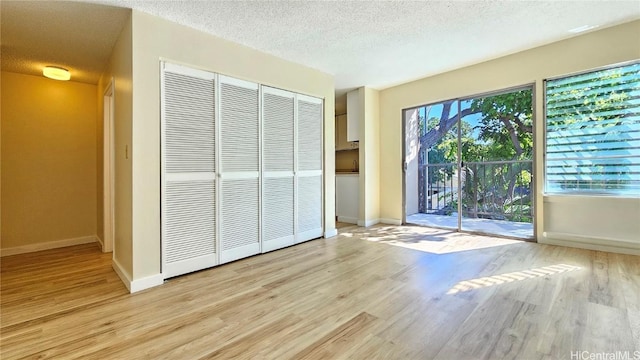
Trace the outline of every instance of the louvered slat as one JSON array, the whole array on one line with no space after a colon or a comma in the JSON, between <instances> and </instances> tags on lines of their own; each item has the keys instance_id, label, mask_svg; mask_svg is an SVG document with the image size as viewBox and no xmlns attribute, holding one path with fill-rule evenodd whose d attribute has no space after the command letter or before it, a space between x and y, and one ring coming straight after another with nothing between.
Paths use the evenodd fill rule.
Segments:
<instances>
[{"instance_id":1,"label":"louvered slat","mask_svg":"<svg viewBox=\"0 0 640 360\"><path fill-rule=\"evenodd\" d=\"M203 79L187 75L165 72L164 114L166 142L165 146L166 172L170 173L185 172L215 172L215 157L214 84L213 80Z\"/></svg>"},{"instance_id":2,"label":"louvered slat","mask_svg":"<svg viewBox=\"0 0 640 360\"><path fill-rule=\"evenodd\" d=\"M297 225L296 242L305 241L322 236L322 210L323 206L322 189L322 157L323 105L322 100L301 95L297 95L297 165L296 173L297 185Z\"/></svg>"},{"instance_id":3,"label":"louvered slat","mask_svg":"<svg viewBox=\"0 0 640 360\"><path fill-rule=\"evenodd\" d=\"M322 103L315 103L303 100L298 100L298 115L297 119L298 125L298 129L297 133L298 137L298 170L322 170Z\"/></svg>"},{"instance_id":4,"label":"louvered slat","mask_svg":"<svg viewBox=\"0 0 640 360\"><path fill-rule=\"evenodd\" d=\"M222 179L222 206L221 210L222 224L221 234L222 240L222 251L240 248L249 245L259 245L258 231L259 191L259 187L258 179Z\"/></svg>"},{"instance_id":5,"label":"louvered slat","mask_svg":"<svg viewBox=\"0 0 640 360\"><path fill-rule=\"evenodd\" d=\"M294 244L295 238L294 215L295 211L294 190L294 178L295 94L281 90L267 87L263 87L262 116L262 126L263 132L262 145L263 162L262 215L262 252L270 251Z\"/></svg>"},{"instance_id":6,"label":"louvered slat","mask_svg":"<svg viewBox=\"0 0 640 360\"><path fill-rule=\"evenodd\" d=\"M263 171L294 171L294 101L293 94L289 97L264 92L263 98Z\"/></svg>"},{"instance_id":7,"label":"louvered slat","mask_svg":"<svg viewBox=\"0 0 640 360\"><path fill-rule=\"evenodd\" d=\"M221 167L223 172L258 171L259 126L258 117L258 88L252 89L221 82L220 114L221 126Z\"/></svg>"},{"instance_id":8,"label":"louvered slat","mask_svg":"<svg viewBox=\"0 0 640 360\"><path fill-rule=\"evenodd\" d=\"M163 67L162 102L162 143L163 171L162 215L163 273L166 278L213 266L217 263L216 227L215 126L215 75L201 71L164 63Z\"/></svg>"},{"instance_id":9,"label":"louvered slat","mask_svg":"<svg viewBox=\"0 0 640 360\"><path fill-rule=\"evenodd\" d=\"M322 176L311 176L307 177L299 177L298 182L298 232L303 233L322 228L322 196L321 192L322 182Z\"/></svg>"},{"instance_id":10,"label":"louvered slat","mask_svg":"<svg viewBox=\"0 0 640 360\"><path fill-rule=\"evenodd\" d=\"M221 225L220 234L220 260L223 263L260 253L260 239L259 235L260 217L260 206L259 149L260 145L259 132L259 93L257 84L231 78L220 76L220 130L221 152L220 156L222 181L221 186L220 221Z\"/></svg>"},{"instance_id":11,"label":"louvered slat","mask_svg":"<svg viewBox=\"0 0 640 360\"><path fill-rule=\"evenodd\" d=\"M167 183L165 194L166 198L165 202L166 210L165 214L166 258L167 264L191 258L209 254L213 255L216 251L215 232L215 185L214 180L208 181L175 181Z\"/></svg>"},{"instance_id":12,"label":"louvered slat","mask_svg":"<svg viewBox=\"0 0 640 360\"><path fill-rule=\"evenodd\" d=\"M286 238L290 238L293 244L294 226L294 181L293 177L282 177L280 178L265 178L263 185L263 206L264 210L263 217L263 231L262 238L264 242Z\"/></svg>"}]
</instances>

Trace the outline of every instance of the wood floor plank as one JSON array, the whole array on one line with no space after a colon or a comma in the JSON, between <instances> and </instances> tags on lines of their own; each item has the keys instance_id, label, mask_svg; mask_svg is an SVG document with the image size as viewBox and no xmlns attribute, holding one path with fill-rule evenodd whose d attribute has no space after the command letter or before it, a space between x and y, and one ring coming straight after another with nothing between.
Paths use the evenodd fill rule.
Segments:
<instances>
[{"instance_id":1,"label":"wood floor plank","mask_svg":"<svg viewBox=\"0 0 640 360\"><path fill-rule=\"evenodd\" d=\"M341 354L356 338L366 332L377 319L377 318L365 312L362 312L357 315L321 338L306 349L294 356L297 359L322 359L335 358Z\"/></svg>"},{"instance_id":2,"label":"wood floor plank","mask_svg":"<svg viewBox=\"0 0 640 360\"><path fill-rule=\"evenodd\" d=\"M225 359L453 359L569 359L571 350L582 349L594 352L640 349L640 257L469 235L419 227L378 225L370 228L343 226L338 237L316 240L168 280L164 285L129 295L111 267L111 254L103 254L94 243L1 258L0 275L0 359L42 358L63 359Z\"/></svg>"}]
</instances>

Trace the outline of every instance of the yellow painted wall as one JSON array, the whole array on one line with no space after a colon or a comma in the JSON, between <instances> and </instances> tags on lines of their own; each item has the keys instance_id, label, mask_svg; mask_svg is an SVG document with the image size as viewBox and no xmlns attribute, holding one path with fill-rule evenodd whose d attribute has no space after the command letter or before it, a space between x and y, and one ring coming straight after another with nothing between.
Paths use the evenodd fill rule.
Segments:
<instances>
[{"instance_id":1,"label":"yellow painted wall","mask_svg":"<svg viewBox=\"0 0 640 360\"><path fill-rule=\"evenodd\" d=\"M204 33L190 28L137 11L133 11L133 96L132 163L133 273L134 280L160 274L160 60L164 59L238 78L256 82L325 99L324 147L325 195L325 231L335 229L335 195L334 82L332 76Z\"/></svg>"},{"instance_id":2,"label":"yellow painted wall","mask_svg":"<svg viewBox=\"0 0 640 360\"><path fill-rule=\"evenodd\" d=\"M97 110L96 117L97 115L96 132L95 136L96 138L96 235L101 243L104 239L103 218L103 173L103 106L104 108L103 97L101 90L104 85L101 77L96 88L96 95Z\"/></svg>"},{"instance_id":3,"label":"yellow painted wall","mask_svg":"<svg viewBox=\"0 0 640 360\"><path fill-rule=\"evenodd\" d=\"M475 65L383 90L380 94L381 138L380 144L381 166L380 178L381 198L380 210L382 218L398 220L402 219L402 175L401 168L402 126L401 111L405 108L460 97L468 96L515 86L535 83L536 96L535 111L535 135L539 144L543 136L543 79L573 73L640 58L640 20L604 29ZM573 223L572 230L577 237L593 234L601 238L601 224L609 224L606 228L617 229L609 236L640 250L640 207L637 199L606 198L602 200L586 197L576 197L560 211L553 205L559 201L544 201L543 190L543 148L539 145L536 150L536 192L537 237L540 242L552 242L570 246L594 247L588 244L570 242L565 239L546 238L543 233L565 228L562 223ZM603 200L607 204L608 213L601 212ZM542 212L553 213L553 217L547 216Z\"/></svg>"},{"instance_id":4,"label":"yellow painted wall","mask_svg":"<svg viewBox=\"0 0 640 360\"><path fill-rule=\"evenodd\" d=\"M2 165L2 223L1 248L5 249L96 235L96 121L97 105L95 97L96 86L72 81L57 81L38 76L33 76L7 72L2 72L1 87Z\"/></svg>"},{"instance_id":5,"label":"yellow painted wall","mask_svg":"<svg viewBox=\"0 0 640 360\"><path fill-rule=\"evenodd\" d=\"M114 185L115 189L114 200L114 217L115 231L113 244L114 254L114 260L127 277L131 278L133 271L132 203L132 167L131 148L133 103L132 74L133 69L132 52L132 27L131 18L128 19L115 45L107 67L100 79L94 98L98 97L98 128L94 135L99 143L96 166L99 180L97 193L98 203L98 222L102 222L103 196L103 158L102 154L103 142L103 94L112 78L114 86L114 168ZM102 236L102 226L100 226L101 231L100 236Z\"/></svg>"}]
</instances>

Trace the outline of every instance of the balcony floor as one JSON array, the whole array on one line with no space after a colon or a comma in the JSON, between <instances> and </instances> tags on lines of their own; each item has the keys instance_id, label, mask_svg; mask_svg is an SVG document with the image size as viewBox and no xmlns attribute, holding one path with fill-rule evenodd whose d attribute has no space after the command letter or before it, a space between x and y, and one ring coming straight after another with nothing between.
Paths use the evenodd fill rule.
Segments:
<instances>
[{"instance_id":1,"label":"balcony floor","mask_svg":"<svg viewBox=\"0 0 640 360\"><path fill-rule=\"evenodd\" d=\"M533 239L533 224L531 223L504 221L506 220L497 220L473 218L466 218L462 217L462 230L466 231L470 231L524 239ZM448 216L446 215L437 215L421 213L415 213L417 214L407 215L406 222L412 224L445 228L457 229L458 223L457 215Z\"/></svg>"}]
</instances>

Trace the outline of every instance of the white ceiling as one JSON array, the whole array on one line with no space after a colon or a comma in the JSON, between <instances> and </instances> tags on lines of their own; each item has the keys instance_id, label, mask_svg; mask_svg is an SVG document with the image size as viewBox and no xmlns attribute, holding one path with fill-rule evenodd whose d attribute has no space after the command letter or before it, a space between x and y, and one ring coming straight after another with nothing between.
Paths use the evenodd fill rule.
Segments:
<instances>
[{"instance_id":1,"label":"white ceiling","mask_svg":"<svg viewBox=\"0 0 640 360\"><path fill-rule=\"evenodd\" d=\"M587 25L605 27L640 18L640 1L321 1L157 1L91 0L100 4L135 9L168 19L218 36L334 75L337 94L353 88L365 85L380 89L423 77L462 67L573 36L568 30ZM122 25L126 14L109 7L93 8L86 4L63 2L32 3L29 7L2 0L2 68L14 69L13 58L74 61L79 71L95 72L100 62L103 68L117 32L109 29ZM47 45L53 37L63 37L65 46L53 47ZM63 8L67 15L59 17ZM86 60L86 69L79 64Z\"/></svg>"}]
</instances>

